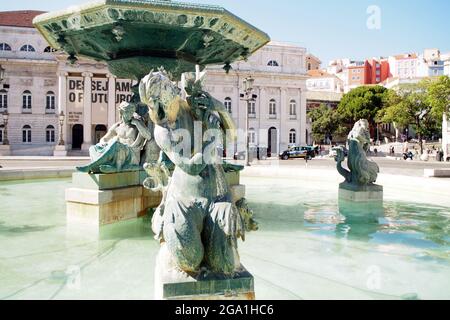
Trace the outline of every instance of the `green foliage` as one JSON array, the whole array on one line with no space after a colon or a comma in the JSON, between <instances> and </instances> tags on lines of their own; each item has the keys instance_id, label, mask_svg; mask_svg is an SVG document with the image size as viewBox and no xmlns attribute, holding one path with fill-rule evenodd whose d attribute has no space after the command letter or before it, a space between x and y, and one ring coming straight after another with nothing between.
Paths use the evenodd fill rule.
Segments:
<instances>
[{"instance_id":1,"label":"green foliage","mask_svg":"<svg viewBox=\"0 0 450 320\"><path fill-rule=\"evenodd\" d=\"M381 86L362 86L352 90L344 95L337 109L340 115L348 122L355 122L361 119L367 119L371 125L374 125L377 119L377 115L384 106L383 103L387 89Z\"/></svg>"},{"instance_id":2,"label":"green foliage","mask_svg":"<svg viewBox=\"0 0 450 320\"><path fill-rule=\"evenodd\" d=\"M342 125L342 119L337 111L323 104L320 107L313 109L308 112L308 116L312 122L312 135L315 141L318 142L324 141L327 137L345 134L347 128Z\"/></svg>"},{"instance_id":3,"label":"green foliage","mask_svg":"<svg viewBox=\"0 0 450 320\"><path fill-rule=\"evenodd\" d=\"M429 102L429 95L428 91L429 85L427 81L423 81L418 84L413 84L401 85L397 91L389 90L386 93L383 102L386 108L379 111L377 118L380 122L387 123L393 123L398 127L404 128L409 126L413 127L421 141L424 136L430 136L439 132L439 123L433 114L431 106Z\"/></svg>"},{"instance_id":4,"label":"green foliage","mask_svg":"<svg viewBox=\"0 0 450 320\"><path fill-rule=\"evenodd\" d=\"M442 115L445 113L449 114L450 100L450 76L442 76L434 80L426 80L426 84L428 91L428 102L431 107L431 111L436 120L440 123L442 122Z\"/></svg>"}]
</instances>

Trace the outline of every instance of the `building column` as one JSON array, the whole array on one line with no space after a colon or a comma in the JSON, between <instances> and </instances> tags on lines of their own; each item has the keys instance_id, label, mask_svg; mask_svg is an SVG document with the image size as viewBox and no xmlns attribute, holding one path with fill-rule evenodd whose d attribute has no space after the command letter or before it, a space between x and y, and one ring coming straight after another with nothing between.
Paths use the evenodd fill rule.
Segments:
<instances>
[{"instance_id":1,"label":"building column","mask_svg":"<svg viewBox=\"0 0 450 320\"><path fill-rule=\"evenodd\" d=\"M83 98L84 102L83 107L84 105L83 112L83 137L84 141L82 146L82 150L89 150L90 146L92 146L92 90L91 85L92 87L92 78L93 74L89 72L83 72L84 82L84 91Z\"/></svg>"},{"instance_id":2,"label":"building column","mask_svg":"<svg viewBox=\"0 0 450 320\"><path fill-rule=\"evenodd\" d=\"M301 88L300 90L299 88L300 102L300 113L299 115L300 119L299 123L300 129L300 137L299 135L300 140L300 144L306 144L306 140L307 118L307 105L306 88Z\"/></svg>"},{"instance_id":3,"label":"building column","mask_svg":"<svg viewBox=\"0 0 450 320\"><path fill-rule=\"evenodd\" d=\"M286 126L288 122L287 109L286 110L287 100L287 89L285 88L280 88L280 102L279 123L278 146L277 154L284 150L288 148L287 147L289 143L288 136L286 136L286 130L288 133L291 128L287 127Z\"/></svg>"},{"instance_id":4,"label":"building column","mask_svg":"<svg viewBox=\"0 0 450 320\"><path fill-rule=\"evenodd\" d=\"M68 73L63 71L58 73L58 116L63 112L65 116L62 130L58 130L58 133L62 132L63 134L64 145L60 145L56 144L53 154L55 156L66 156L69 148L67 143L69 138L68 133L68 122L69 116L67 110L67 79ZM58 135L57 143L61 139ZM58 124L59 122L59 116L58 118Z\"/></svg>"},{"instance_id":5,"label":"building column","mask_svg":"<svg viewBox=\"0 0 450 320\"><path fill-rule=\"evenodd\" d=\"M116 92L115 88L116 84L116 76L109 74L108 77L108 108L107 112L108 116L108 131L116 122L116 103L115 105Z\"/></svg>"},{"instance_id":6,"label":"building column","mask_svg":"<svg viewBox=\"0 0 450 320\"><path fill-rule=\"evenodd\" d=\"M267 119L266 102L267 102L266 91L265 87L260 87L259 92L258 100L258 104L255 106L256 112L256 116L259 120L259 138L258 142L260 147L264 147L267 148L268 146L268 129L266 125L264 125L264 129L261 125L261 119L263 119L263 123L265 124L267 123Z\"/></svg>"}]
</instances>

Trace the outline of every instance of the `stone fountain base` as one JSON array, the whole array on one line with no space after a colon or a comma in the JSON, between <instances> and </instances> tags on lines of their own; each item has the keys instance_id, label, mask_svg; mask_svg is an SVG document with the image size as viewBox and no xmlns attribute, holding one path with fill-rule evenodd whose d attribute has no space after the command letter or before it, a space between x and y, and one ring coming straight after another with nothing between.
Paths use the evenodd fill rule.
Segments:
<instances>
[{"instance_id":1,"label":"stone fountain base","mask_svg":"<svg viewBox=\"0 0 450 320\"><path fill-rule=\"evenodd\" d=\"M155 272L155 299L160 300L255 300L254 278L242 265L239 272L234 275L229 277L222 275L204 272L190 275L176 268L170 258L167 248L163 243L157 257Z\"/></svg>"},{"instance_id":2,"label":"stone fountain base","mask_svg":"<svg viewBox=\"0 0 450 320\"><path fill-rule=\"evenodd\" d=\"M79 223L100 226L135 218L145 215L148 209L157 207L161 200L161 194L149 191L142 187L142 183L146 176L145 171L136 171L111 174L90 174L77 172L72 175L73 188L66 190L66 210L68 224Z\"/></svg>"},{"instance_id":3,"label":"stone fountain base","mask_svg":"<svg viewBox=\"0 0 450 320\"><path fill-rule=\"evenodd\" d=\"M145 189L142 185L147 175L145 171L137 171L133 172L126 172L111 174L90 174L78 172L74 173L72 177L73 188L66 189L66 212L68 225L79 224L88 225L95 228L99 228L100 226L140 217L146 214L149 209L158 207L162 199L161 193L152 191ZM239 172L226 173L226 177L231 189L233 201L236 202L245 197L245 186L240 185L240 176Z\"/></svg>"},{"instance_id":4,"label":"stone fountain base","mask_svg":"<svg viewBox=\"0 0 450 320\"><path fill-rule=\"evenodd\" d=\"M383 201L383 186L377 185L375 184L362 186L358 186L352 185L346 182L344 182L339 185L339 199L342 199L355 202Z\"/></svg>"},{"instance_id":5,"label":"stone fountain base","mask_svg":"<svg viewBox=\"0 0 450 320\"><path fill-rule=\"evenodd\" d=\"M6 145L0 144L0 156L10 156L11 154L11 147L10 145Z\"/></svg>"}]
</instances>

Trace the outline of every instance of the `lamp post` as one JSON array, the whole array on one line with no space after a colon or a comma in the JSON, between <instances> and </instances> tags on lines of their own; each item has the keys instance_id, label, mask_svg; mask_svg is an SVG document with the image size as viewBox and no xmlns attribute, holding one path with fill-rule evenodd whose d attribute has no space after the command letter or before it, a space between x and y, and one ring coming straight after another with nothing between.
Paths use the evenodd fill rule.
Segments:
<instances>
[{"instance_id":1,"label":"lamp post","mask_svg":"<svg viewBox=\"0 0 450 320\"><path fill-rule=\"evenodd\" d=\"M2 117L4 125L4 134L3 145L9 145L8 135L8 131L7 129L8 125L9 115L7 111L5 111L2 115Z\"/></svg>"},{"instance_id":2,"label":"lamp post","mask_svg":"<svg viewBox=\"0 0 450 320\"><path fill-rule=\"evenodd\" d=\"M59 139L58 145L60 146L64 146L65 144L63 134L63 128L65 117L65 115L63 111L61 111L59 115L59 122L60 126Z\"/></svg>"},{"instance_id":3,"label":"lamp post","mask_svg":"<svg viewBox=\"0 0 450 320\"><path fill-rule=\"evenodd\" d=\"M250 166L249 142L249 114L250 102L255 101L256 97L258 96L252 94L253 90L254 80L251 76L248 77L243 80L244 93L239 96L241 96L241 100L246 101L246 126L246 152L245 150L246 158L246 166Z\"/></svg>"}]
</instances>

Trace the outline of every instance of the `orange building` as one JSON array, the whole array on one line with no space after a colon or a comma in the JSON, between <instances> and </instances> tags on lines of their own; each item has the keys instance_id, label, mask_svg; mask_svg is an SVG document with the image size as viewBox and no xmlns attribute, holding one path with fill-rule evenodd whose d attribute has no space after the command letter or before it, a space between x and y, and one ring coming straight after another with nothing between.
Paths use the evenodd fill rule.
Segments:
<instances>
[{"instance_id":1,"label":"orange building","mask_svg":"<svg viewBox=\"0 0 450 320\"><path fill-rule=\"evenodd\" d=\"M347 71L347 79L348 87L351 89L365 84L365 65L360 65L362 66L357 65L359 66L349 66L346 71Z\"/></svg>"},{"instance_id":2,"label":"orange building","mask_svg":"<svg viewBox=\"0 0 450 320\"><path fill-rule=\"evenodd\" d=\"M387 59L373 59L369 60L366 60L364 66L365 70L364 75L364 84L378 84L384 81L390 77L390 70L389 63Z\"/></svg>"}]
</instances>

